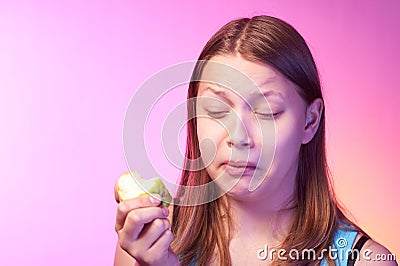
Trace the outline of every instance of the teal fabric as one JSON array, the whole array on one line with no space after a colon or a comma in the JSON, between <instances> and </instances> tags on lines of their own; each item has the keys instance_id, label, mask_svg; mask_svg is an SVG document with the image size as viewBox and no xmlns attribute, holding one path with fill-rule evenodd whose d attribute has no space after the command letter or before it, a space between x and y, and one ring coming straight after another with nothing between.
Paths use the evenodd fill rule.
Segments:
<instances>
[{"instance_id":1,"label":"teal fabric","mask_svg":"<svg viewBox=\"0 0 400 266\"><path fill-rule=\"evenodd\" d=\"M358 233L350 228L348 230L344 229L338 229L334 236L334 243L332 243L330 251L326 251L324 254L335 260L335 265L340 266L346 266L348 262L348 255L352 247ZM320 265L324 266L328 265L325 259L323 259ZM196 266L198 262L194 261L189 266Z\"/></svg>"},{"instance_id":2,"label":"teal fabric","mask_svg":"<svg viewBox=\"0 0 400 266\"><path fill-rule=\"evenodd\" d=\"M328 256L335 260L335 265L340 266L346 266L348 262L348 258L349 254L350 253L354 242L358 233L357 231L352 230L338 229L335 234L334 237L334 243L332 243L331 247L332 247L331 251ZM323 260L322 260L320 265L324 266L328 265L325 259Z\"/></svg>"}]
</instances>

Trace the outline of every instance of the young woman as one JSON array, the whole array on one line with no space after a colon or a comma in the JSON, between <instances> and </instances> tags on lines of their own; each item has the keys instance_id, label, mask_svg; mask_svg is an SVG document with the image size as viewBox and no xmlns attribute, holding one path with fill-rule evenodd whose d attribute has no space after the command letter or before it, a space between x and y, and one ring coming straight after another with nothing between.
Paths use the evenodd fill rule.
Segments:
<instances>
[{"instance_id":1,"label":"young woman","mask_svg":"<svg viewBox=\"0 0 400 266\"><path fill-rule=\"evenodd\" d=\"M397 265L395 261L374 261L377 254L391 254L386 248L374 241L345 215L332 190L325 154L325 128L324 105L319 77L312 55L304 40L294 28L281 20L266 15L233 20L221 28L206 44L199 59L231 67L252 80L257 86L234 86L230 88L213 83L200 81L206 73L210 72L209 65L202 60L197 64L189 87L188 98L197 100L188 102L189 117L198 116L188 122L187 158L193 160L199 157L208 162L201 170L192 170L188 160L180 182L186 188L180 190L178 196L183 199L193 197L206 203L195 206L174 205L173 211L160 206L158 200L146 195L119 203L116 224L119 239L114 265L237 265L353 265L375 264L388 265ZM236 183L224 195L208 203L206 199L217 189L225 190L224 183L217 182L215 187L209 186L200 193L194 195L190 189L216 180L221 176ZM210 155L207 145L201 145L203 139L212 140L216 152ZM255 189L249 189L254 179L260 181ZM274 150L272 161L269 155L272 146ZM201 97L216 101L201 101ZM269 134L272 127L275 134Z\"/></svg>"}]
</instances>

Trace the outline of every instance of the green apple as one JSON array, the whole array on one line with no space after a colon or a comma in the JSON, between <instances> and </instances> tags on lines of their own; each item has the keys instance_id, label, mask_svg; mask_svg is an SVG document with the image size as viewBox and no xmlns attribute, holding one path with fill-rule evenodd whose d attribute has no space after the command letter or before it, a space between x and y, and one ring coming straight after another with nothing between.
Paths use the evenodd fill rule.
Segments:
<instances>
[{"instance_id":1,"label":"green apple","mask_svg":"<svg viewBox=\"0 0 400 266\"><path fill-rule=\"evenodd\" d=\"M166 207L168 207L172 199L172 197L168 190L165 186L160 178L156 178L146 179L142 178L137 171L132 171L124 174L119 178L117 182L118 192L121 201L128 199L130 199L150 193L158 194L161 196L162 204Z\"/></svg>"}]
</instances>

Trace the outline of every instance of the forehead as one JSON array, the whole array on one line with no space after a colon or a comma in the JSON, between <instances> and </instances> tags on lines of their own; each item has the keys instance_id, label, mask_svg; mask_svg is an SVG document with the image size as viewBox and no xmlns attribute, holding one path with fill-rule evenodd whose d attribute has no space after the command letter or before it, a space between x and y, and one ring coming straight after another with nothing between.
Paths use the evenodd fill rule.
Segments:
<instances>
[{"instance_id":1,"label":"forehead","mask_svg":"<svg viewBox=\"0 0 400 266\"><path fill-rule=\"evenodd\" d=\"M214 56L204 66L200 80L198 95L203 94L208 88L212 87L218 90L225 89L229 94L229 90L246 98L255 94L260 94L268 93L268 91L278 93L285 97L289 97L294 94L297 94L294 84L287 79L278 71L269 65L246 60L239 56L231 55L225 55L223 56Z\"/></svg>"}]
</instances>

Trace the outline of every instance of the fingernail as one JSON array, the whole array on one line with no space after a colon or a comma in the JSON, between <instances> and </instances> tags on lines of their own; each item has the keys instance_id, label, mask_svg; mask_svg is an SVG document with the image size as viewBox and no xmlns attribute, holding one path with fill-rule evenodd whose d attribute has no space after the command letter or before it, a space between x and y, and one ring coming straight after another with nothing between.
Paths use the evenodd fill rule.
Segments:
<instances>
[{"instance_id":1,"label":"fingernail","mask_svg":"<svg viewBox=\"0 0 400 266\"><path fill-rule=\"evenodd\" d=\"M165 207L164 208L163 206L162 211L165 216L168 216L169 212L169 209Z\"/></svg>"},{"instance_id":2,"label":"fingernail","mask_svg":"<svg viewBox=\"0 0 400 266\"><path fill-rule=\"evenodd\" d=\"M159 204L161 203L161 199L160 195L156 194L151 194L150 196L150 200L152 204L160 205Z\"/></svg>"}]
</instances>

